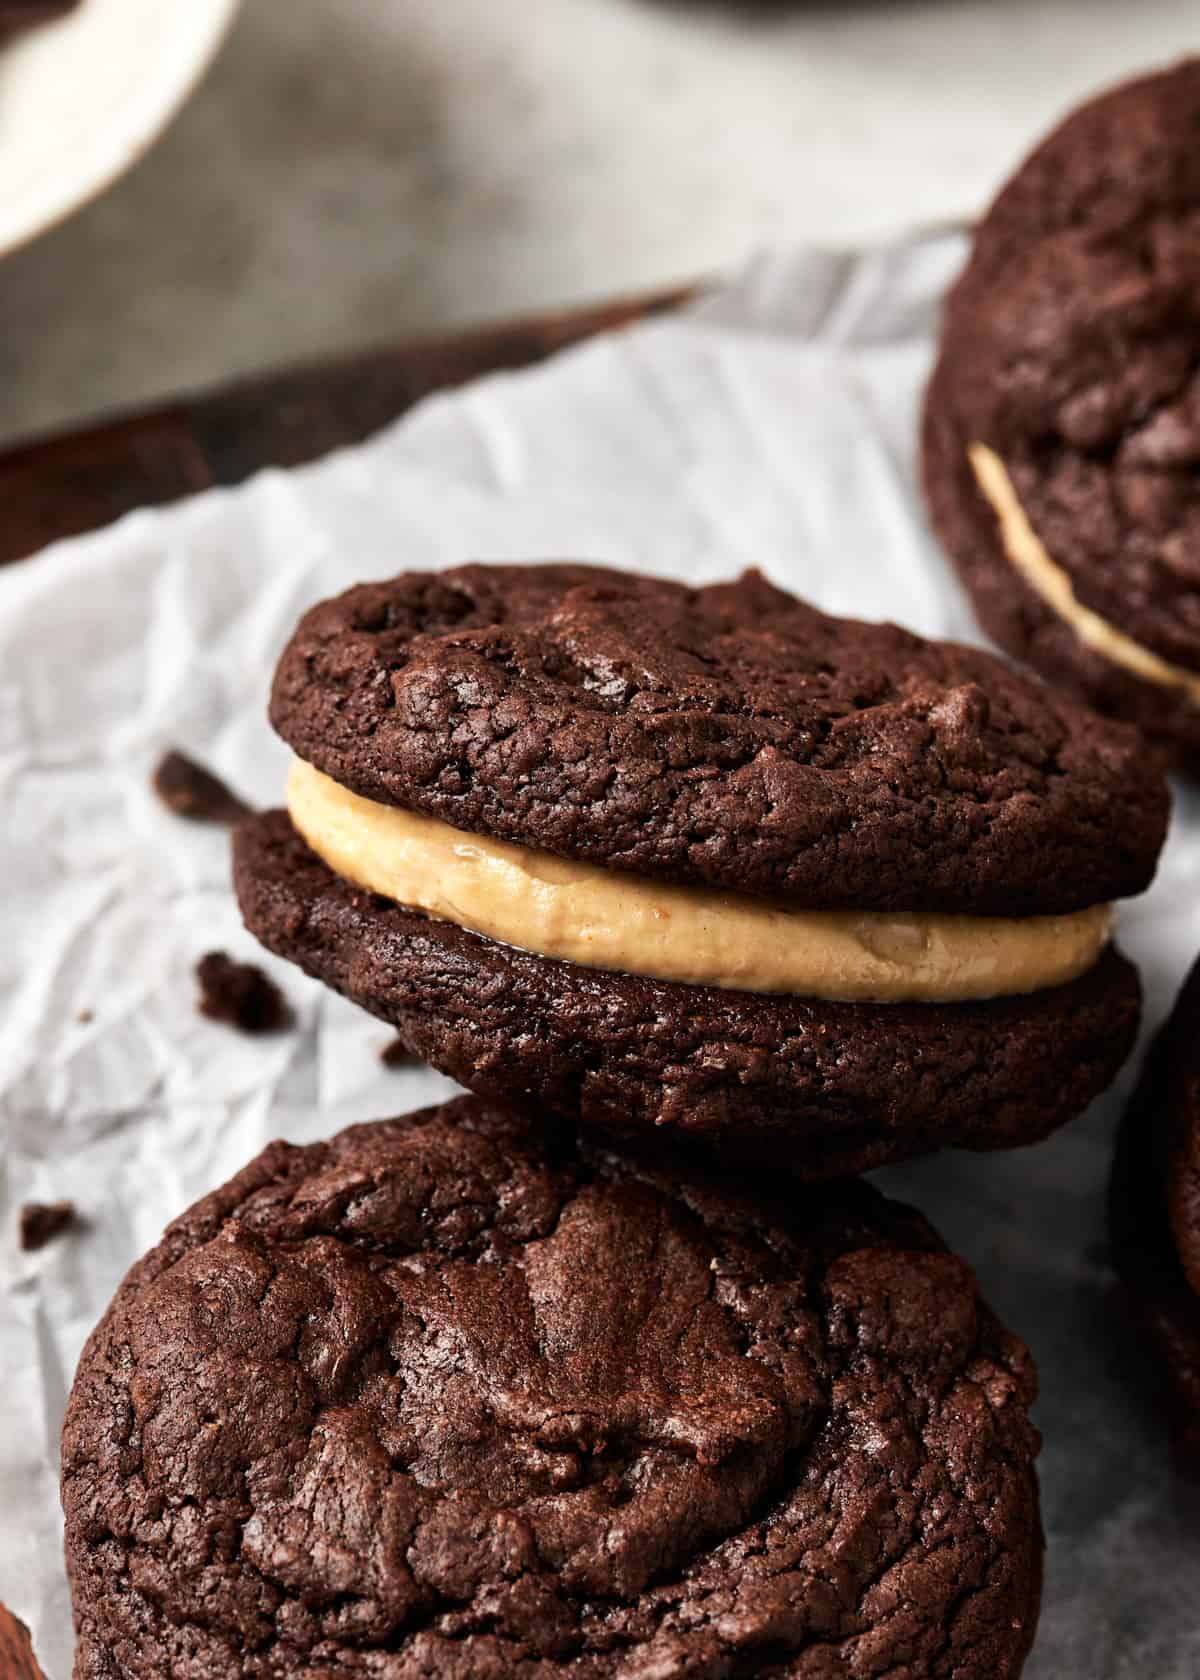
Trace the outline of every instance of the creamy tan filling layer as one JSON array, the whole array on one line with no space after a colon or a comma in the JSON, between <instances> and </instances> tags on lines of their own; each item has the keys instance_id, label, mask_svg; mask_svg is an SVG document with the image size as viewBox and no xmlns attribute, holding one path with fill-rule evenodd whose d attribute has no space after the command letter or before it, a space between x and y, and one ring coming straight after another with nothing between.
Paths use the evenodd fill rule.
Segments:
<instances>
[{"instance_id":1,"label":"creamy tan filling layer","mask_svg":"<svg viewBox=\"0 0 1200 1680\"><path fill-rule=\"evenodd\" d=\"M1094 965L1108 937L1112 911L1103 905L1066 915L1008 919L947 914L810 911L701 888L665 885L455 829L434 819L362 798L298 759L289 777L288 805L293 825L334 873L362 888L506 944L588 967L731 989L848 1001L954 1001L1026 993L1069 982Z\"/></svg>"},{"instance_id":2,"label":"creamy tan filling layer","mask_svg":"<svg viewBox=\"0 0 1200 1680\"><path fill-rule=\"evenodd\" d=\"M977 442L968 446L968 455L978 486L996 514L1008 559L1061 619L1066 621L1082 643L1143 680L1184 691L1192 702L1200 705L1200 675L1167 662L1077 601L1069 574L1053 561L1028 520L1009 474L1001 459L987 446Z\"/></svg>"}]
</instances>

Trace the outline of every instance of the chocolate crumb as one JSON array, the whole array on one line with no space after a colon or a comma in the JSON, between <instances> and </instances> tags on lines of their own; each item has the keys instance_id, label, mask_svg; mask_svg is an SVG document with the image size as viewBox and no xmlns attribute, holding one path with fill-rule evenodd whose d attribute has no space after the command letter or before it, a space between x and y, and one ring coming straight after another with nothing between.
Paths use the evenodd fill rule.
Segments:
<instances>
[{"instance_id":1,"label":"chocolate crumb","mask_svg":"<svg viewBox=\"0 0 1200 1680\"><path fill-rule=\"evenodd\" d=\"M396 1037L380 1051L379 1058L382 1064L390 1069L400 1069L420 1065L421 1058L412 1051L401 1037Z\"/></svg>"},{"instance_id":2,"label":"chocolate crumb","mask_svg":"<svg viewBox=\"0 0 1200 1680\"><path fill-rule=\"evenodd\" d=\"M209 952L197 963L196 974L201 990L197 1005L199 1012L211 1019L225 1023L247 1034L265 1034L281 1030L291 1025L292 1015L286 1000L274 982L256 965L235 963L225 952Z\"/></svg>"},{"instance_id":3,"label":"chocolate crumb","mask_svg":"<svg viewBox=\"0 0 1200 1680\"><path fill-rule=\"evenodd\" d=\"M21 1249L26 1252L39 1250L75 1221L75 1210L73 1202L68 1199L49 1204L30 1202L23 1205L19 1213L19 1237Z\"/></svg>"},{"instance_id":4,"label":"chocolate crumb","mask_svg":"<svg viewBox=\"0 0 1200 1680\"><path fill-rule=\"evenodd\" d=\"M221 824L232 826L251 813L251 808L243 801L217 776L182 753L173 750L166 753L153 774L152 785L160 800L177 815L193 821Z\"/></svg>"}]
</instances>

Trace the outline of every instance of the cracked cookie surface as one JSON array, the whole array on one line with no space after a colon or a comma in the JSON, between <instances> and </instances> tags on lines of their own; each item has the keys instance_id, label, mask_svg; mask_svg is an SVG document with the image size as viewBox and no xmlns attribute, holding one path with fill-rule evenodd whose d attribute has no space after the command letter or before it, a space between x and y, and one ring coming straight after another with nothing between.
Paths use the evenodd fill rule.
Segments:
<instances>
[{"instance_id":1,"label":"cracked cookie surface","mask_svg":"<svg viewBox=\"0 0 1200 1680\"><path fill-rule=\"evenodd\" d=\"M1165 790L1134 739L979 651L924 640L898 628L828 617L754 574L703 589L596 567L558 565L465 567L360 586L307 612L282 656L272 689L271 722L300 757L363 797L423 812L450 825L636 874L768 895L813 908L923 909L1012 916L1070 911L1142 890L1151 877L1167 819Z\"/></svg>"},{"instance_id":2,"label":"cracked cookie surface","mask_svg":"<svg viewBox=\"0 0 1200 1680\"><path fill-rule=\"evenodd\" d=\"M935 526L962 573L986 627L1004 646L1105 710L1132 720L1179 758L1200 766L1200 706L1185 693L1139 677L1085 646L1016 570L965 459L968 445L982 442L1003 460L1022 507L1052 561L1066 573L1077 601L1162 661L1200 675L1200 191L1200 59L1113 89L1074 112L1035 151L1003 190L976 232L969 263L946 302L939 361L925 405L925 480Z\"/></svg>"},{"instance_id":3,"label":"cracked cookie surface","mask_svg":"<svg viewBox=\"0 0 1200 1680\"><path fill-rule=\"evenodd\" d=\"M1040 1570L1030 1356L979 1301L973 1276L918 1216L859 1183L773 1195L724 1176L720 1184L660 1159L622 1160L467 1098L301 1149L275 1143L233 1181L186 1213L130 1274L84 1352L63 1428L63 1495L78 1638L76 1680L446 1677L450 1680L658 1680L907 1675L996 1680L1019 1673L1036 1621Z\"/></svg>"}]
</instances>

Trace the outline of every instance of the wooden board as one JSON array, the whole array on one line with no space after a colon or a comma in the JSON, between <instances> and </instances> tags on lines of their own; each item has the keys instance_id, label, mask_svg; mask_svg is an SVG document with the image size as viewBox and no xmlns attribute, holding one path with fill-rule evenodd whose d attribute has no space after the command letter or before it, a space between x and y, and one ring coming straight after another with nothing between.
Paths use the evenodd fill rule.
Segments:
<instances>
[{"instance_id":1,"label":"wooden board","mask_svg":"<svg viewBox=\"0 0 1200 1680\"><path fill-rule=\"evenodd\" d=\"M690 294L686 288L407 344L255 380L0 452L0 564L31 556L54 540L93 530L139 507L161 505L213 486L236 484L265 466L295 466L362 439L404 413L425 396L489 372L527 367L576 342L678 305Z\"/></svg>"},{"instance_id":2,"label":"wooden board","mask_svg":"<svg viewBox=\"0 0 1200 1680\"><path fill-rule=\"evenodd\" d=\"M56 540L86 533L142 506L158 506L218 485L233 485L267 466L296 466L367 437L431 394L488 373L531 366L565 347L681 305L693 292L690 287L400 345L298 370L291 370L0 451L0 564L26 559ZM44 1680L23 1625L0 1604L0 1680Z\"/></svg>"}]
</instances>

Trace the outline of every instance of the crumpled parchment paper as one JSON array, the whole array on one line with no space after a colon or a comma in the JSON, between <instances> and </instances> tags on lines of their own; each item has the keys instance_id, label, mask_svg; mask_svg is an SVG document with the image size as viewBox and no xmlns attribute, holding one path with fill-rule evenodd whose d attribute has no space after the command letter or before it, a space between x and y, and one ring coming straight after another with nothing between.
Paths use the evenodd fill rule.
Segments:
<instances>
[{"instance_id":1,"label":"crumpled parchment paper","mask_svg":"<svg viewBox=\"0 0 1200 1680\"><path fill-rule=\"evenodd\" d=\"M180 821L156 803L148 777L163 747L177 744L213 766L255 803L278 802L287 756L264 721L268 674L303 607L357 580L471 559L585 557L698 580L727 576L751 564L833 612L895 618L927 634L980 639L965 600L925 527L913 477L918 397L930 362L937 300L963 257L961 238L948 234L857 255L811 251L766 258L690 313L587 344L530 373L493 378L433 401L368 444L308 468L135 517L0 574L0 1370L0 1597L29 1622L49 1680L68 1680L72 1645L57 1496L57 1432L78 1352L128 1265L155 1241L165 1222L279 1135L301 1142L436 1098L449 1083L428 1070L387 1071L377 1060L387 1029L260 952L241 928L228 880L227 835ZM942 1156L879 1175L888 1187L915 1201L976 1267L995 1309L1032 1344L1040 1369L1048 1580L1032 1680L1187 1680L1200 1672L1200 1494L1181 1477L1147 1392L1141 1352L1118 1313L1105 1250L1103 1196L1112 1127L1132 1075L1087 1116L1036 1149L995 1156ZM1149 1027L1159 1019L1200 941L1200 797L1178 790L1171 842L1154 890L1122 911L1120 941L1143 967ZM297 1008L298 1029L275 1039L248 1040L195 1014L193 963L212 947L264 962ZM86 1224L35 1255L17 1253L17 1210L24 1200L74 1198Z\"/></svg>"}]
</instances>

